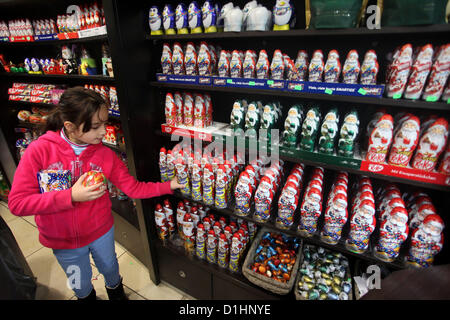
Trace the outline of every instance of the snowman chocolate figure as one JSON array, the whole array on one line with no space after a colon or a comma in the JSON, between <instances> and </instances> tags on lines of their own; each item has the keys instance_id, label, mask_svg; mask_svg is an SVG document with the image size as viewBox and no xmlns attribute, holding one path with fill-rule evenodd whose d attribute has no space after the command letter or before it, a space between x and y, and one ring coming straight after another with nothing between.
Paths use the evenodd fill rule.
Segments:
<instances>
[{"instance_id":1,"label":"snowman chocolate figure","mask_svg":"<svg viewBox=\"0 0 450 320\"><path fill-rule=\"evenodd\" d=\"M171 5L169 4L168 4L164 7L162 15L163 19L163 25L165 32L165 34L176 34L175 29L175 13Z\"/></svg>"},{"instance_id":2,"label":"snowman chocolate figure","mask_svg":"<svg viewBox=\"0 0 450 320\"><path fill-rule=\"evenodd\" d=\"M186 7L185 4L181 3L177 5L175 12L175 24L177 29L177 33L180 34L188 34L188 12Z\"/></svg>"},{"instance_id":3,"label":"snowman chocolate figure","mask_svg":"<svg viewBox=\"0 0 450 320\"><path fill-rule=\"evenodd\" d=\"M335 139L337 135L339 119L337 109L331 109L325 116L321 126L321 135L319 139L318 146L319 146L318 151L321 153L329 154L333 154L334 150Z\"/></svg>"},{"instance_id":4,"label":"snowman chocolate figure","mask_svg":"<svg viewBox=\"0 0 450 320\"><path fill-rule=\"evenodd\" d=\"M149 24L151 31L151 35L161 35L163 34L162 27L162 17L160 13L159 8L156 6L152 6L149 10Z\"/></svg>"},{"instance_id":5,"label":"snowman chocolate figure","mask_svg":"<svg viewBox=\"0 0 450 320\"><path fill-rule=\"evenodd\" d=\"M216 9L214 4L213 1L207 0L203 3L202 10L202 20L203 26L205 30L205 33L212 33L217 32L217 20Z\"/></svg>"},{"instance_id":6,"label":"snowman chocolate figure","mask_svg":"<svg viewBox=\"0 0 450 320\"><path fill-rule=\"evenodd\" d=\"M318 108L312 108L308 110L308 111L302 125L300 145L300 149L307 151L313 152L316 138L318 131L321 116Z\"/></svg>"},{"instance_id":7,"label":"snowman chocolate figure","mask_svg":"<svg viewBox=\"0 0 450 320\"><path fill-rule=\"evenodd\" d=\"M294 8L290 1L291 0L277 0L275 5L273 9L273 16L274 24L273 29L274 31L285 30L289 30L295 25L295 21Z\"/></svg>"},{"instance_id":8,"label":"snowman chocolate figure","mask_svg":"<svg viewBox=\"0 0 450 320\"><path fill-rule=\"evenodd\" d=\"M189 5L188 10L188 14L189 28L191 29L191 33L202 33L202 12L198 5L196 1L192 1Z\"/></svg>"},{"instance_id":9,"label":"snowman chocolate figure","mask_svg":"<svg viewBox=\"0 0 450 320\"><path fill-rule=\"evenodd\" d=\"M348 157L353 157L354 151L354 147L355 141L359 131L359 121L357 112L353 110L346 115L340 130L340 137L338 141L338 145L337 150L339 156Z\"/></svg>"},{"instance_id":10,"label":"snowman chocolate figure","mask_svg":"<svg viewBox=\"0 0 450 320\"><path fill-rule=\"evenodd\" d=\"M299 105L295 105L289 109L288 114L285 120L284 125L283 138L283 142L286 147L295 148L297 144L297 138L300 132L303 115L303 108Z\"/></svg>"},{"instance_id":11,"label":"snowman chocolate figure","mask_svg":"<svg viewBox=\"0 0 450 320\"><path fill-rule=\"evenodd\" d=\"M433 262L435 255L440 252L443 246L443 236L442 232L444 228L444 223L441 217L436 214L432 214L427 216L417 229L413 230L411 237L411 246L409 250L409 253L406 258L407 264L414 267L429 267Z\"/></svg>"}]
</instances>

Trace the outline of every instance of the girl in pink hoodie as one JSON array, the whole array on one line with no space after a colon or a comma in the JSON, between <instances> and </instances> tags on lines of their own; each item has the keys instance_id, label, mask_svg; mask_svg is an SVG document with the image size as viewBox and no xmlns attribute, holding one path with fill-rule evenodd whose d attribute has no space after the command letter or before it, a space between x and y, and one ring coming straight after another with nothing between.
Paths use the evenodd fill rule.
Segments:
<instances>
[{"instance_id":1,"label":"girl in pink hoodie","mask_svg":"<svg viewBox=\"0 0 450 320\"><path fill-rule=\"evenodd\" d=\"M108 120L108 103L95 91L79 87L65 90L61 98L59 104L47 119L46 133L29 145L16 170L8 202L10 211L17 216L35 215L35 219L39 232L39 240L43 245L52 249L58 261L63 268L78 299L96 299L96 294L91 282L92 272L89 257L91 253L98 270L104 275L108 295L110 299L126 299L123 287L114 246L114 232L110 198L106 186L102 183L86 187L82 184L87 172L93 170L102 172L108 180L131 198L150 198L172 193L172 190L182 187L175 180L163 183L139 182L130 175L126 166L112 150L102 144L102 139L106 132L105 127ZM38 173L47 170L70 170L73 184L70 189L41 193L37 177Z\"/></svg>"}]
</instances>

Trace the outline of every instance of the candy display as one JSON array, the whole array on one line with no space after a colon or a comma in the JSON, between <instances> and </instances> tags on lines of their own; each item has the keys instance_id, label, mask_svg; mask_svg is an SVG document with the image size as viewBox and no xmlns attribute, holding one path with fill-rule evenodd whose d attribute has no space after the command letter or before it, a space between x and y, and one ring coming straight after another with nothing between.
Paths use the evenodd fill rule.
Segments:
<instances>
[{"instance_id":1,"label":"candy display","mask_svg":"<svg viewBox=\"0 0 450 320\"><path fill-rule=\"evenodd\" d=\"M305 244L302 253L302 261L298 273L295 290L296 298L300 300L352 300L352 284L350 272L349 263L346 257L340 253L333 252L323 248Z\"/></svg>"},{"instance_id":2,"label":"candy display","mask_svg":"<svg viewBox=\"0 0 450 320\"><path fill-rule=\"evenodd\" d=\"M200 94L182 93L178 92L172 93L166 93L165 108L165 114L166 124L170 126L204 128L211 126L212 124L213 105L209 94Z\"/></svg>"},{"instance_id":3,"label":"candy display","mask_svg":"<svg viewBox=\"0 0 450 320\"><path fill-rule=\"evenodd\" d=\"M53 85L45 84L37 84L17 83L13 83L11 88L8 88L9 100L15 101L19 101L37 103L45 103L49 104L52 103L52 98L53 90L57 90L57 86Z\"/></svg>"},{"instance_id":4,"label":"candy display","mask_svg":"<svg viewBox=\"0 0 450 320\"><path fill-rule=\"evenodd\" d=\"M42 170L37 173L37 178L39 186L39 189L41 193L64 190L72 188L72 175L70 170Z\"/></svg>"}]
</instances>

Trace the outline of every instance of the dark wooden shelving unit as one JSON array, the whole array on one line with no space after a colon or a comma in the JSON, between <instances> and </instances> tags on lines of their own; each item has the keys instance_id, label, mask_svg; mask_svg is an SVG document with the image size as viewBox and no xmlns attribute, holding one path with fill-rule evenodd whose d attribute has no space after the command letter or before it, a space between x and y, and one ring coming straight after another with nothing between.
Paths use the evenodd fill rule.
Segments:
<instances>
[{"instance_id":1,"label":"dark wooden shelving unit","mask_svg":"<svg viewBox=\"0 0 450 320\"><path fill-rule=\"evenodd\" d=\"M42 46L49 45L47 46L62 45L72 43L83 43L97 41L108 41L108 36L106 33L105 35L101 35L89 37L66 39L35 41L18 41L14 42L0 41L0 48L9 46L13 47L18 46L16 47L27 46Z\"/></svg>"},{"instance_id":2,"label":"dark wooden shelving unit","mask_svg":"<svg viewBox=\"0 0 450 320\"><path fill-rule=\"evenodd\" d=\"M20 80L21 81L36 80L50 82L54 80L60 80L69 82L73 81L82 82L95 82L114 83L115 79L112 77L108 77L100 75L70 75L48 74L40 74L18 73L0 73L0 77L10 78L11 80L16 81Z\"/></svg>"}]
</instances>

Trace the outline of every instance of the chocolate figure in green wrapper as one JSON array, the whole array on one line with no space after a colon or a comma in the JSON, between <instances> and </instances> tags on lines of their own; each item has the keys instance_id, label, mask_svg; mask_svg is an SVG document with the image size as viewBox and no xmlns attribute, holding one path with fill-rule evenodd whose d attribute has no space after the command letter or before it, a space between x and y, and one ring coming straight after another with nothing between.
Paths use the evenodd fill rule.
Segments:
<instances>
[{"instance_id":1,"label":"chocolate figure in green wrapper","mask_svg":"<svg viewBox=\"0 0 450 320\"><path fill-rule=\"evenodd\" d=\"M354 110L353 110L347 114L344 119L340 132L340 137L338 141L338 155L345 157L353 157L354 151L354 147L355 141L359 131L359 123L358 113Z\"/></svg>"},{"instance_id":2,"label":"chocolate figure in green wrapper","mask_svg":"<svg viewBox=\"0 0 450 320\"><path fill-rule=\"evenodd\" d=\"M230 116L231 123L231 127L234 131L238 129L244 129L245 123L245 117L247 110L247 101L245 100L236 100L233 105L232 112Z\"/></svg>"},{"instance_id":3,"label":"chocolate figure in green wrapper","mask_svg":"<svg viewBox=\"0 0 450 320\"><path fill-rule=\"evenodd\" d=\"M318 146L319 144L318 152L328 154L333 154L334 148L335 139L338 133L339 118L337 109L331 109L325 116L321 126L321 135L319 139Z\"/></svg>"},{"instance_id":4,"label":"chocolate figure in green wrapper","mask_svg":"<svg viewBox=\"0 0 450 320\"><path fill-rule=\"evenodd\" d=\"M292 148L296 148L297 144L297 138L299 137L303 118L303 107L300 105L294 105L289 109L288 114L286 118L284 123L284 127L283 138L284 146Z\"/></svg>"},{"instance_id":5,"label":"chocolate figure in green wrapper","mask_svg":"<svg viewBox=\"0 0 450 320\"><path fill-rule=\"evenodd\" d=\"M314 107L309 109L307 113L304 121L302 125L300 148L302 150L313 152L314 150L315 142L317 135L319 127L321 116L319 109L320 108Z\"/></svg>"},{"instance_id":6,"label":"chocolate figure in green wrapper","mask_svg":"<svg viewBox=\"0 0 450 320\"><path fill-rule=\"evenodd\" d=\"M276 128L277 128L278 123L279 119L281 116L281 105L278 103L268 103L263 107L263 111L261 120L261 124L260 129L262 129L266 130L266 134L263 138L266 140L270 141L271 139L271 129Z\"/></svg>"},{"instance_id":7,"label":"chocolate figure in green wrapper","mask_svg":"<svg viewBox=\"0 0 450 320\"><path fill-rule=\"evenodd\" d=\"M262 105L260 101L256 102L254 101L248 104L247 112L245 118L245 127L246 135L252 138L256 138L257 137L257 133L260 127L260 121L261 115Z\"/></svg>"}]
</instances>

